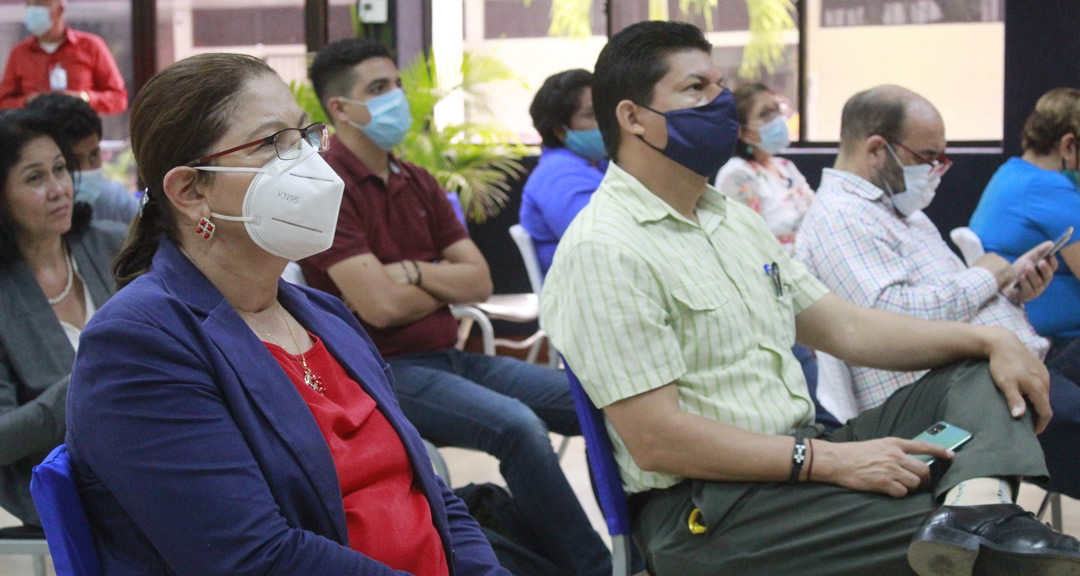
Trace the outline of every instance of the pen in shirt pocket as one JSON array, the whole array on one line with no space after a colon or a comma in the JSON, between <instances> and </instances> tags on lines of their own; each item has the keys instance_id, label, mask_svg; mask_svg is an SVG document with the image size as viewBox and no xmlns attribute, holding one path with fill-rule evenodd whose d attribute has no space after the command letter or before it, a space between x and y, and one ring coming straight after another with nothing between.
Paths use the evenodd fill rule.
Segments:
<instances>
[{"instance_id":1,"label":"pen in shirt pocket","mask_svg":"<svg viewBox=\"0 0 1080 576\"><path fill-rule=\"evenodd\" d=\"M765 274L771 279L774 288L775 294L778 298L783 296L783 288L779 265L775 262L771 262L773 263L764 265Z\"/></svg>"}]
</instances>

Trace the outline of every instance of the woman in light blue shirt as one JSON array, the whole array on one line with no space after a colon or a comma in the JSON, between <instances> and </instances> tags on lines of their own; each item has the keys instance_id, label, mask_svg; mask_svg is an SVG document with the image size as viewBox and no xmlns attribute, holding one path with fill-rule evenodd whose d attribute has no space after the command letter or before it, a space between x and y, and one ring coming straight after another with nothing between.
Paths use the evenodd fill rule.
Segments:
<instances>
[{"instance_id":1,"label":"woman in light blue shirt","mask_svg":"<svg viewBox=\"0 0 1080 576\"><path fill-rule=\"evenodd\" d=\"M592 73L582 69L573 69L550 76L537 93L530 107L534 125L542 139L542 153L538 165L531 173L525 185L519 217L522 225L534 240L542 272L546 274L561 236L579 211L586 206L602 179L607 166L606 153L592 107Z\"/></svg>"}]
</instances>

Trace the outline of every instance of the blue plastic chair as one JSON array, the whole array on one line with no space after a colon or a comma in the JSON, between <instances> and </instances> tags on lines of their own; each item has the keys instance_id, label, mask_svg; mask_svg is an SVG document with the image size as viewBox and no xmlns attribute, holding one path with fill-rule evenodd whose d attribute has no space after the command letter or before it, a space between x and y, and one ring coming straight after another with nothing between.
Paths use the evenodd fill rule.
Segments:
<instances>
[{"instance_id":1,"label":"blue plastic chair","mask_svg":"<svg viewBox=\"0 0 1080 576\"><path fill-rule=\"evenodd\" d=\"M623 489L619 470L614 457L614 449L606 429L602 412L594 406L582 387L581 383L563 358L577 414L586 444L588 463L593 475L599 501L612 541L613 551L612 558L613 576L629 576L631 572L631 523L625 493Z\"/></svg>"},{"instance_id":2,"label":"blue plastic chair","mask_svg":"<svg viewBox=\"0 0 1080 576\"><path fill-rule=\"evenodd\" d=\"M101 576L102 573L89 522L77 490L66 445L61 444L50 453L40 465L34 467L30 487L33 499L43 526L57 576Z\"/></svg>"}]
</instances>

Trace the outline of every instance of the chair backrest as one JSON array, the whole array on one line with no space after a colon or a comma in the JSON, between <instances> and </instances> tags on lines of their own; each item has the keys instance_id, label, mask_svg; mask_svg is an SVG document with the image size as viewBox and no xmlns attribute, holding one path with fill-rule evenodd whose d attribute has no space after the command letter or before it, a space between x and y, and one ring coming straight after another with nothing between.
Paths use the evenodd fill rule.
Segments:
<instances>
[{"instance_id":1,"label":"chair backrest","mask_svg":"<svg viewBox=\"0 0 1080 576\"><path fill-rule=\"evenodd\" d=\"M539 297L541 293L543 281L543 276L540 266L534 243L528 232L520 225L520 224L516 224L510 227L509 232L521 254L533 292Z\"/></svg>"},{"instance_id":2,"label":"chair backrest","mask_svg":"<svg viewBox=\"0 0 1080 576\"><path fill-rule=\"evenodd\" d=\"M50 453L40 465L34 467L31 480L30 490L44 529L57 576L101 576L101 569L89 522L75 484L66 445L61 444Z\"/></svg>"},{"instance_id":3,"label":"chair backrest","mask_svg":"<svg viewBox=\"0 0 1080 576\"><path fill-rule=\"evenodd\" d=\"M816 351L818 368L817 399L819 403L842 423L858 415L858 408L854 393L853 382L849 366L844 361L823 352Z\"/></svg>"},{"instance_id":4,"label":"chair backrest","mask_svg":"<svg viewBox=\"0 0 1080 576\"><path fill-rule=\"evenodd\" d=\"M580 382L563 358L576 410L586 444L588 462L595 482L600 505L611 536L627 535L631 533L630 517L618 467L614 457L613 446L607 432L603 413L589 399Z\"/></svg>"},{"instance_id":5,"label":"chair backrest","mask_svg":"<svg viewBox=\"0 0 1080 576\"><path fill-rule=\"evenodd\" d=\"M950 233L950 237L960 250L966 263L969 267L973 265L976 260L985 254L985 250L981 241L974 231L967 227L959 227L954 229Z\"/></svg>"}]
</instances>

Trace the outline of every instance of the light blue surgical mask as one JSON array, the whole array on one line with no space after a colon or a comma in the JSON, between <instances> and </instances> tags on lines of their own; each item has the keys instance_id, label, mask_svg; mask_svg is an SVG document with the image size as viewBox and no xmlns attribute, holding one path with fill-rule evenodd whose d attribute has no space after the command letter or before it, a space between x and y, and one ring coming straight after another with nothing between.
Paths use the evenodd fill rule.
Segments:
<instances>
[{"instance_id":1,"label":"light blue surgical mask","mask_svg":"<svg viewBox=\"0 0 1080 576\"><path fill-rule=\"evenodd\" d=\"M371 119L367 125L361 125L349 120L345 121L351 126L360 130L380 148L384 150L389 150L400 143L404 138L412 123L408 102L403 91L399 88L366 101L356 100L342 97L341 100L353 104L365 105L369 111Z\"/></svg>"},{"instance_id":2,"label":"light blue surgical mask","mask_svg":"<svg viewBox=\"0 0 1080 576\"><path fill-rule=\"evenodd\" d=\"M790 144L790 137L786 119L782 116L777 116L757 129L761 141L753 144L767 154L774 155Z\"/></svg>"},{"instance_id":3,"label":"light blue surgical mask","mask_svg":"<svg viewBox=\"0 0 1080 576\"><path fill-rule=\"evenodd\" d=\"M24 24L27 30L32 34L36 36L40 36L46 33L52 26L52 21L49 8L44 6L27 6L24 15Z\"/></svg>"},{"instance_id":4,"label":"light blue surgical mask","mask_svg":"<svg viewBox=\"0 0 1080 576\"><path fill-rule=\"evenodd\" d=\"M101 168L93 170L85 170L76 172L75 180L75 188L74 192L76 201L94 203L101 193L106 181Z\"/></svg>"},{"instance_id":5,"label":"light blue surgical mask","mask_svg":"<svg viewBox=\"0 0 1080 576\"><path fill-rule=\"evenodd\" d=\"M567 135L565 141L566 148L572 152L584 158L590 162L595 162L607 157L606 151L600 130L596 128L589 130L573 130L567 129Z\"/></svg>"}]
</instances>

